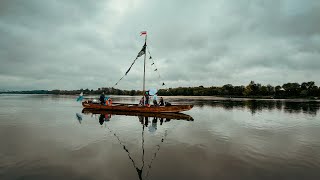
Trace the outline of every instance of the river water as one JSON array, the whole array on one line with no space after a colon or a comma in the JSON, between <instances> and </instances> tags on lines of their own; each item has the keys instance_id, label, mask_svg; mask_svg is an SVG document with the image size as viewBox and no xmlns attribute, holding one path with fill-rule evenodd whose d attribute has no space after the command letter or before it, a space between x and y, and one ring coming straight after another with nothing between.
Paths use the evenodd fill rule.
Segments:
<instances>
[{"instance_id":1,"label":"river water","mask_svg":"<svg viewBox=\"0 0 320 180\"><path fill-rule=\"evenodd\" d=\"M98 112L90 112L82 113L81 103L75 101L76 96L36 95L1 95L0 96L0 180L11 179L91 179L150 179L154 180L173 179L260 179L320 179L320 102L313 102L278 100L227 99L210 97L165 97L165 101L175 104L194 104L194 108L184 114L192 119L181 119L136 116L126 115L102 114ZM114 96L114 101L130 103L138 103L139 97Z\"/></svg>"}]
</instances>

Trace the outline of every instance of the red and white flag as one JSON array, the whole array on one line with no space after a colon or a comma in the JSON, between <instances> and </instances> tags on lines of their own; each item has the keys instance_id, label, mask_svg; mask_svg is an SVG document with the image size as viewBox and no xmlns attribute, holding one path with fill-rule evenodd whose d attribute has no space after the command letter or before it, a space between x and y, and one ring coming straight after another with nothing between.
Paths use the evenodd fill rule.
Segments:
<instances>
[{"instance_id":1,"label":"red and white flag","mask_svg":"<svg viewBox=\"0 0 320 180\"><path fill-rule=\"evenodd\" d=\"M142 31L140 34L140 36L145 35L147 35L147 31Z\"/></svg>"}]
</instances>

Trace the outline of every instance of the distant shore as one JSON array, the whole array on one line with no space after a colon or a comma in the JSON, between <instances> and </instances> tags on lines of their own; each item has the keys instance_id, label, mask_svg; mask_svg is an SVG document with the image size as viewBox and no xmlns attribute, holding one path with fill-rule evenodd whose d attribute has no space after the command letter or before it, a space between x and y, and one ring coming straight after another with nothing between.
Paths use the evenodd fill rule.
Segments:
<instances>
[{"instance_id":1,"label":"distant shore","mask_svg":"<svg viewBox=\"0 0 320 180\"><path fill-rule=\"evenodd\" d=\"M171 97L176 98L199 99L204 100L244 100L287 100L302 101L320 101L320 98L316 97L282 97L262 96L215 96L203 96L183 95L157 95L169 98ZM13 94L20 95L55 95L74 96L78 96L79 94L80 93L68 94L64 94L44 93L34 93L32 90L31 92L27 91L22 91L24 92L0 92L0 94L7 95ZM120 96L139 97L143 95L124 95L112 94L108 94L106 95L115 96ZM84 94L85 97L87 97L91 98L99 96L101 94Z\"/></svg>"},{"instance_id":2,"label":"distant shore","mask_svg":"<svg viewBox=\"0 0 320 180\"><path fill-rule=\"evenodd\" d=\"M184 96L189 97L193 96L198 97L207 97L236 98L263 99L298 99L315 100L320 99L320 89L313 81L300 83L286 83L282 85L273 86L269 84L267 85L262 85L253 81L252 81L246 86L234 86L231 84L227 84L220 87L215 86L207 87L202 86L194 87L183 87L158 89L157 96ZM0 91L0 94L43 94L66 95L79 95L81 92L85 95L99 95L104 92L105 94L112 95L142 96L144 92L140 90L126 90L104 87L95 90L91 89L67 90L61 90L57 89L53 90L39 90L17 91Z\"/></svg>"}]
</instances>

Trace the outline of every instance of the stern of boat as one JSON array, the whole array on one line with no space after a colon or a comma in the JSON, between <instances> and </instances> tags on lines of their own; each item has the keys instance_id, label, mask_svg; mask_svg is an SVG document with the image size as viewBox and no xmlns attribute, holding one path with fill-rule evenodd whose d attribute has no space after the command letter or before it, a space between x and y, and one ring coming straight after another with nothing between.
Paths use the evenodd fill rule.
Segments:
<instances>
[{"instance_id":1,"label":"stern of boat","mask_svg":"<svg viewBox=\"0 0 320 180\"><path fill-rule=\"evenodd\" d=\"M84 108L89 108L91 104L91 102L85 101L84 102L83 100L82 105Z\"/></svg>"}]
</instances>

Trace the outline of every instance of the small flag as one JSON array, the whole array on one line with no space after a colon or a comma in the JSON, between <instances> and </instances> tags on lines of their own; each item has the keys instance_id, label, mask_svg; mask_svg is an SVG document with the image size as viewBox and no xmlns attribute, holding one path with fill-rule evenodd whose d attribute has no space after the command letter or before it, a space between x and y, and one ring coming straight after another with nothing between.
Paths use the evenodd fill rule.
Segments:
<instances>
[{"instance_id":1,"label":"small flag","mask_svg":"<svg viewBox=\"0 0 320 180\"><path fill-rule=\"evenodd\" d=\"M83 93L82 91L77 99L77 101L82 101L83 99Z\"/></svg>"},{"instance_id":2,"label":"small flag","mask_svg":"<svg viewBox=\"0 0 320 180\"><path fill-rule=\"evenodd\" d=\"M147 32L146 31L142 31L140 34L140 36L145 35L147 35Z\"/></svg>"}]
</instances>

